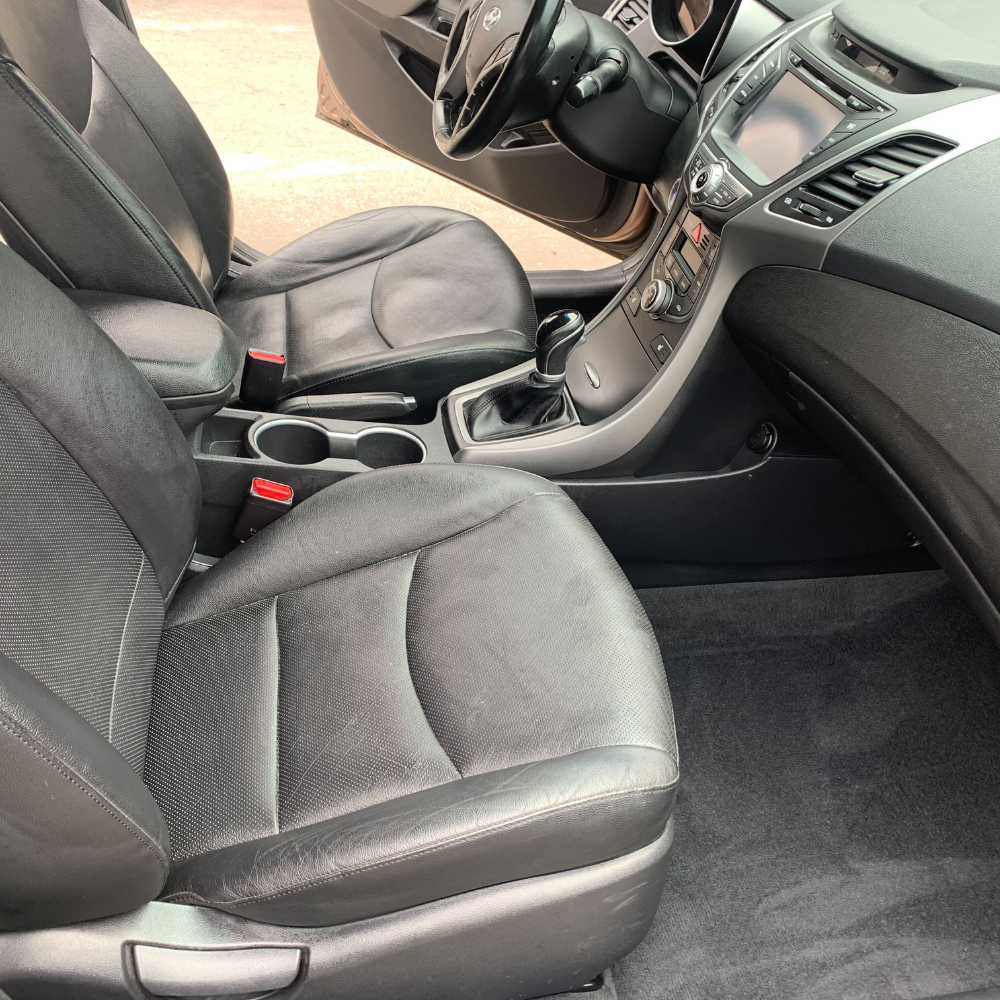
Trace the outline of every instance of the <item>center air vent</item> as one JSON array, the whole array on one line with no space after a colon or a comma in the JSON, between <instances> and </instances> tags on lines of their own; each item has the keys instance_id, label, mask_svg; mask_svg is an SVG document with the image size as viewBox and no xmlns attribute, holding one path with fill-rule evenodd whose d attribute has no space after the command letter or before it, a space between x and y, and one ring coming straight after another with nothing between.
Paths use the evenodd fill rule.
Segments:
<instances>
[{"instance_id":1,"label":"center air vent","mask_svg":"<svg viewBox=\"0 0 1000 1000\"><path fill-rule=\"evenodd\" d=\"M610 20L627 33L636 27L649 16L650 0L626 0L622 4L614 8Z\"/></svg>"},{"instance_id":2,"label":"center air vent","mask_svg":"<svg viewBox=\"0 0 1000 1000\"><path fill-rule=\"evenodd\" d=\"M941 139L919 135L896 138L859 154L855 158L840 164L804 183L794 191L772 203L771 210L782 215L820 226L832 226L842 221L877 195L909 174L955 148L955 144Z\"/></svg>"}]
</instances>

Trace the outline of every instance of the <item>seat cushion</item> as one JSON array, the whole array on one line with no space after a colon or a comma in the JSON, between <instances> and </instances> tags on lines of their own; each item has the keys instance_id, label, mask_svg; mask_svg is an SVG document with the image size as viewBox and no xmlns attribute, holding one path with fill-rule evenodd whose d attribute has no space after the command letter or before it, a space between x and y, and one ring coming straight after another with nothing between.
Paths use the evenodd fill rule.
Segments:
<instances>
[{"instance_id":1,"label":"seat cushion","mask_svg":"<svg viewBox=\"0 0 1000 1000\"><path fill-rule=\"evenodd\" d=\"M482 222L462 213L438 208L412 207L375 210L334 222L304 236L256 264L226 286L216 301L221 315L247 346L285 354L287 361L282 397L304 392L402 391L431 403L459 385L525 361L534 349L535 311L527 279L515 257L498 236Z\"/></svg>"},{"instance_id":2,"label":"seat cushion","mask_svg":"<svg viewBox=\"0 0 1000 1000\"><path fill-rule=\"evenodd\" d=\"M567 495L546 480L509 470L448 466L414 466L359 475L316 494L180 591L168 614L154 689L146 779L168 822L174 854L164 899L211 906L272 923L315 927L357 920L494 884L586 866L635 851L660 837L669 818L678 774L671 707L658 647L637 599L611 556Z\"/></svg>"}]
</instances>

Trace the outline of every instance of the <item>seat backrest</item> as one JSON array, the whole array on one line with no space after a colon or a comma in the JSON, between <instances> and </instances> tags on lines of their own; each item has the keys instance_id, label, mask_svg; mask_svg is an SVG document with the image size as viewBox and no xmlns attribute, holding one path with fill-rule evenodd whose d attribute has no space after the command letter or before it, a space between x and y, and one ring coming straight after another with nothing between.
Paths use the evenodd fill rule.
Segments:
<instances>
[{"instance_id":1,"label":"seat backrest","mask_svg":"<svg viewBox=\"0 0 1000 1000\"><path fill-rule=\"evenodd\" d=\"M99 0L0 0L0 121L4 122L0 151L0 230L8 243L45 275L62 286L130 293L214 310L214 295L228 271L233 237L232 198L226 174L213 145L184 98L130 30Z\"/></svg>"},{"instance_id":2,"label":"seat backrest","mask_svg":"<svg viewBox=\"0 0 1000 1000\"><path fill-rule=\"evenodd\" d=\"M142 782L153 677L165 609L192 554L200 509L200 483L189 446L159 399L119 349L66 297L7 248L0 246L0 929L71 922L123 911L157 895L168 866L167 836L159 810Z\"/></svg>"}]
</instances>

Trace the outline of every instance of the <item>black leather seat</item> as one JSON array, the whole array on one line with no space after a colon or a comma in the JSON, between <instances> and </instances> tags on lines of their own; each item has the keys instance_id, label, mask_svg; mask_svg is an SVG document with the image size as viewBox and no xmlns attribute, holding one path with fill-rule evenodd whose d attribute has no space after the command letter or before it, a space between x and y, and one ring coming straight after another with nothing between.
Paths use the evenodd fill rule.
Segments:
<instances>
[{"instance_id":1,"label":"black leather seat","mask_svg":"<svg viewBox=\"0 0 1000 1000\"><path fill-rule=\"evenodd\" d=\"M47 930L40 945L47 982L74 982L73 956L86 953L87 975L125 975L121 949L134 940L199 947L272 942L308 948L318 996L527 997L579 985L636 944L649 926L662 889L678 770L671 707L656 642L635 595L592 528L557 485L510 469L417 465L355 476L315 495L178 591L193 546L200 508L199 477L184 437L140 374L80 311L6 248L0 248L0 491L0 930L0 989L16 974L23 984L36 930L87 920L86 933L69 938ZM178 921L178 909L205 915Z\"/></svg>"},{"instance_id":2,"label":"black leather seat","mask_svg":"<svg viewBox=\"0 0 1000 1000\"><path fill-rule=\"evenodd\" d=\"M366 213L328 225L288 245L228 283L233 238L232 198L223 165L191 108L137 39L99 0L0 0L0 114L5 128L0 150L0 230L7 242L56 283L67 287L128 293L219 311L244 346L284 352L288 358L283 398L300 392L405 391L426 405L457 386L526 360L533 350L536 316L526 276L511 252L487 225L462 213L432 208L399 208Z\"/></svg>"}]
</instances>

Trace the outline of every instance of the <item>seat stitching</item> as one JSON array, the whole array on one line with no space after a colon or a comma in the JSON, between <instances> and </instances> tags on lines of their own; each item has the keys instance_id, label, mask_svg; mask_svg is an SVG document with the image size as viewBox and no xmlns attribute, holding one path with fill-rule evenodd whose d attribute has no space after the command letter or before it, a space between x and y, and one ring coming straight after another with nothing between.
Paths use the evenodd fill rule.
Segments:
<instances>
[{"instance_id":1,"label":"seat stitching","mask_svg":"<svg viewBox=\"0 0 1000 1000\"><path fill-rule=\"evenodd\" d=\"M280 729L280 699L281 677L281 647L280 632L278 628L278 599L276 595L271 602L273 611L274 631L276 650L275 722L275 815L274 822L276 834L281 832L281 802Z\"/></svg>"},{"instance_id":2,"label":"seat stitching","mask_svg":"<svg viewBox=\"0 0 1000 1000\"><path fill-rule=\"evenodd\" d=\"M417 550L411 566L404 605L404 648L406 659L407 671L415 697L423 715L428 728L442 752L460 779L466 777L442 743L435 730L425 709L413 676L412 665L409 649L409 606L417 564L424 550L424 546Z\"/></svg>"},{"instance_id":3,"label":"seat stitching","mask_svg":"<svg viewBox=\"0 0 1000 1000\"><path fill-rule=\"evenodd\" d=\"M282 332L282 352L286 357L286 370L292 367L290 363L291 359L291 353L289 349L289 339L288 332L291 328L291 298L289 290L282 292L284 306L283 310L284 320L284 326Z\"/></svg>"},{"instance_id":4,"label":"seat stitching","mask_svg":"<svg viewBox=\"0 0 1000 1000\"><path fill-rule=\"evenodd\" d=\"M114 746L115 708L115 703L117 695L121 666L122 653L138 590L139 585L146 562L145 553L140 549L140 561L120 639L113 685L112 689L108 728L109 735L108 739Z\"/></svg>"},{"instance_id":5,"label":"seat stitching","mask_svg":"<svg viewBox=\"0 0 1000 1000\"><path fill-rule=\"evenodd\" d=\"M670 784L649 786L628 790L615 790L561 804L492 826L490 828L443 841L415 851L407 852L365 866L312 879L278 892L262 895L243 897L233 900L218 900L228 906L240 906L248 903L263 902L299 892L303 890L379 869L441 851L445 849L527 825L541 818L564 812L594 803L632 796L647 796L671 790L678 784L676 780Z\"/></svg>"},{"instance_id":6,"label":"seat stitching","mask_svg":"<svg viewBox=\"0 0 1000 1000\"><path fill-rule=\"evenodd\" d=\"M9 722L0 719L0 727L4 728L38 758L46 763L66 780L80 790L133 836L148 851L154 856L165 873L169 871L163 852L144 832L139 831L105 800L98 793L67 769L61 766L37 748L42 745L20 733L14 728L15 722L8 716Z\"/></svg>"},{"instance_id":7,"label":"seat stitching","mask_svg":"<svg viewBox=\"0 0 1000 1000\"><path fill-rule=\"evenodd\" d=\"M146 238L149 244L174 275L184 292L196 308L202 308L196 296L187 285L180 273L157 245L151 234L134 214L108 186L94 169L45 117L40 110L34 107L20 91L15 82L8 73L6 67L12 64L7 60L0 60L0 74L5 80L12 91L55 137L59 142L84 168L129 218Z\"/></svg>"},{"instance_id":8,"label":"seat stitching","mask_svg":"<svg viewBox=\"0 0 1000 1000\"><path fill-rule=\"evenodd\" d=\"M386 258L383 257L378 260L374 277L372 283L372 291L369 300L369 312L375 332L391 351L393 346L381 332L374 315L374 307L375 287L382 264Z\"/></svg>"},{"instance_id":9,"label":"seat stitching","mask_svg":"<svg viewBox=\"0 0 1000 1000\"><path fill-rule=\"evenodd\" d=\"M370 563L365 563L342 572L319 578L309 583L267 596L257 598L244 604L239 604L213 614L187 620L164 630L164 634L197 623L210 621L232 612L281 597L362 569L373 568L452 540L483 526L514 509L520 505L538 497L551 497L573 503L572 499L561 492L538 492L518 500L482 521L423 546L392 555Z\"/></svg>"}]
</instances>

